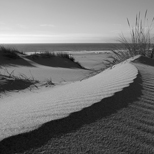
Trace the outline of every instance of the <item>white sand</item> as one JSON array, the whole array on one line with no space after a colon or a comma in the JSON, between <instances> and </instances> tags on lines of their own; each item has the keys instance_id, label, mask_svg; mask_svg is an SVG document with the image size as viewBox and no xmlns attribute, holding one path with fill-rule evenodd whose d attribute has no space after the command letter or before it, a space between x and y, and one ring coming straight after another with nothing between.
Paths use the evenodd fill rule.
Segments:
<instances>
[{"instance_id":1,"label":"white sand","mask_svg":"<svg viewBox=\"0 0 154 154\"><path fill-rule=\"evenodd\" d=\"M41 90L37 90L33 92L27 91L25 94L24 92L14 93L10 96L1 98L0 103L0 140L10 136L32 130L38 127L44 123L48 121L61 118L67 116L74 111L78 111L95 103L100 101L101 99L112 96L116 92L121 91L125 87L129 86L133 81L136 77L138 70L134 66L127 62L116 65L113 69L108 69L101 73L89 78L85 80L79 81L61 86L57 86L53 88L49 88Z\"/></svg>"}]
</instances>

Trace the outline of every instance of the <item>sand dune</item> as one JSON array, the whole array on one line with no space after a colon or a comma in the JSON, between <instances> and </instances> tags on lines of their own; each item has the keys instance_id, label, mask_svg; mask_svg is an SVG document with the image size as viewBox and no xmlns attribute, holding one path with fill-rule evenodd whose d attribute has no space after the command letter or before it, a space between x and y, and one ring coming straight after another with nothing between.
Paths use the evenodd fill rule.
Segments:
<instances>
[{"instance_id":1,"label":"sand dune","mask_svg":"<svg viewBox=\"0 0 154 154\"><path fill-rule=\"evenodd\" d=\"M40 124L45 121L50 121L39 128L28 133L26 133L7 138L1 141L0 144L1 153L18 153L22 152L29 153L85 153L106 153L110 154L115 153L149 153L154 153L154 148L153 144L154 140L153 132L154 102L154 64L153 60L144 57L140 57L131 64L129 62L125 62L103 72L88 79L63 86L58 86L53 89L53 92L49 90L44 91L42 95L49 97L49 93L54 93L55 101L51 95L50 98L50 102L56 101L56 104L50 103L46 97L41 98L39 103L33 101L35 105L33 106L28 102L26 107L22 101L22 103L18 102L21 98L13 100L12 105L10 104L13 97L5 97L2 104L0 104L2 107L0 114L3 110L2 126L1 132L4 132L3 137L1 134L1 138L4 138L12 133L15 128L20 132L28 130L30 128L23 128L24 123L32 128L35 120L36 125ZM22 110L18 111L15 105L17 103ZM38 95L40 93L33 93L30 97ZM9 110L7 104L11 109L11 113L8 115ZM56 96L57 92L61 93L60 97ZM73 91L68 91L69 87L73 89ZM57 120L63 115L65 118ZM22 122L19 117L24 117ZM45 105L40 105L42 101ZM72 113L67 118L68 113ZM12 124L12 130L9 129ZM65 91L70 94L68 96ZM3 120L6 119L6 124ZM58 119L51 121L51 119Z\"/></svg>"},{"instance_id":2,"label":"sand dune","mask_svg":"<svg viewBox=\"0 0 154 154\"><path fill-rule=\"evenodd\" d=\"M1 99L0 108L0 126L1 124L0 133L1 131L0 138L1 140L6 137L25 132L33 129L48 121L57 119L68 116L70 113L81 110L81 109L89 106L96 102L100 101L102 99L113 95L115 92L120 91L125 87L129 86L129 85L136 77L137 73L137 69L132 65L128 63L120 64L113 68L114 69L109 69L99 74L85 80L69 84L62 86L58 86L51 89L45 90L40 92L38 91L35 93L17 93L9 97L5 97Z\"/></svg>"},{"instance_id":3,"label":"sand dune","mask_svg":"<svg viewBox=\"0 0 154 154\"><path fill-rule=\"evenodd\" d=\"M20 74L24 74L25 75L29 78L33 78L32 77L36 80L43 81L43 82L49 79L52 79L53 83L59 84L60 83L65 81L68 82L78 81L83 79L91 75L92 72L94 71L102 69L102 70L106 68L102 62L105 58L106 60L108 56L107 54L97 54L91 53L93 54L73 54L73 57L75 57L75 60L79 62L83 66L86 68L90 69L89 70L78 68L74 69L69 69L73 67L72 62L68 64L72 66L67 68L66 66L62 68L60 67L55 67L47 66L50 64L41 65L33 61L23 57L21 58L23 59L21 60L7 61L6 60L3 62L8 64L6 68L7 68L8 72L10 72L14 71L14 75L16 76L20 76ZM26 61L27 64L28 62L28 65L22 65L22 60ZM0 68L0 72L3 74L6 74L4 70ZM18 65L13 65L15 63ZM59 62L59 60L56 61Z\"/></svg>"}]
</instances>

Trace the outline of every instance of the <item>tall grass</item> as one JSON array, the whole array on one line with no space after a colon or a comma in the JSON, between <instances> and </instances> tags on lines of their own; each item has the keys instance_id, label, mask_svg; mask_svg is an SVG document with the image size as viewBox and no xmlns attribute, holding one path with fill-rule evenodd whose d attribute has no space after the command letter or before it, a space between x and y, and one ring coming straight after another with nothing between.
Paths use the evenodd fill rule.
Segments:
<instances>
[{"instance_id":1,"label":"tall grass","mask_svg":"<svg viewBox=\"0 0 154 154\"><path fill-rule=\"evenodd\" d=\"M41 59L47 59L51 60L52 63L52 58L62 58L66 60L70 61L77 65L79 67L83 69L85 69L80 63L75 60L75 58L67 53L55 53L47 51L44 52L36 53L29 55L26 56L26 58L30 59L36 62L38 62L40 58Z\"/></svg>"},{"instance_id":2,"label":"tall grass","mask_svg":"<svg viewBox=\"0 0 154 154\"><path fill-rule=\"evenodd\" d=\"M22 74L18 75L20 76L15 76L14 74L14 70L10 72L8 71L6 67L2 67L3 73L0 72L0 77L4 80L4 84L3 81L1 85L0 83L0 96L1 98L1 93L6 93L4 92L16 90L18 91L21 90L28 88L29 88L31 91L33 87L38 88L37 83L38 85L39 81L34 79L34 78L27 77L26 75Z\"/></svg>"},{"instance_id":3,"label":"tall grass","mask_svg":"<svg viewBox=\"0 0 154 154\"><path fill-rule=\"evenodd\" d=\"M66 53L54 53L46 51L45 52L37 53L32 54L27 56L27 57L32 59L45 58L49 58L60 57L68 59L72 61L73 62L75 62L75 59L73 57Z\"/></svg>"},{"instance_id":4,"label":"tall grass","mask_svg":"<svg viewBox=\"0 0 154 154\"><path fill-rule=\"evenodd\" d=\"M31 77L26 76L26 75L21 73L21 74L17 75L19 76L14 75L14 70L10 72L9 73L8 69L5 67L0 68L4 71L0 72L0 76L1 78L6 80L5 84L1 84L0 87L0 93L3 92L15 90L20 90L24 89L29 88L30 92L33 88L37 88L38 90L39 86L41 86L50 87L55 85L55 84L52 80L52 78L45 80L47 81L42 82L38 80L35 79L31 73L31 72L30 70Z\"/></svg>"},{"instance_id":5,"label":"tall grass","mask_svg":"<svg viewBox=\"0 0 154 154\"><path fill-rule=\"evenodd\" d=\"M150 25L148 21L149 21L147 17L147 13L148 11L146 10L143 19L141 16L140 11L136 16L135 20L135 24L134 26L132 25L131 24L128 18L127 19L127 23L130 29L130 40L128 39L122 34L118 40L123 45L126 50L128 50L130 55L132 56L140 54L141 55L149 57L151 56L151 51L150 49L152 45L151 42L152 38L151 35L152 27L153 29L154 18L152 19Z\"/></svg>"},{"instance_id":6,"label":"tall grass","mask_svg":"<svg viewBox=\"0 0 154 154\"><path fill-rule=\"evenodd\" d=\"M28 77L24 74L20 74L19 76L15 76L14 74L14 70L10 72L9 73L8 69L5 67L0 68L3 70L3 73L0 72L0 75L6 76L6 77L11 79L15 81L16 80L21 80L26 82L29 83L35 84L39 82L40 81L35 80L33 76L31 74L31 77Z\"/></svg>"},{"instance_id":7,"label":"tall grass","mask_svg":"<svg viewBox=\"0 0 154 154\"><path fill-rule=\"evenodd\" d=\"M19 59L22 58L18 55L20 54L24 55L24 53L12 48L13 49L9 48L8 48L1 46L0 49L0 54L1 54L5 57L11 59Z\"/></svg>"}]
</instances>

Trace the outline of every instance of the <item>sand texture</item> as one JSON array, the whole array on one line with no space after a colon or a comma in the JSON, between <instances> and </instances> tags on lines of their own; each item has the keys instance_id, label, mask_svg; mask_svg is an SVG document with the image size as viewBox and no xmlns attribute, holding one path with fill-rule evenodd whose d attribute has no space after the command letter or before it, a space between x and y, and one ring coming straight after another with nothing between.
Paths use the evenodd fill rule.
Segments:
<instances>
[{"instance_id":1,"label":"sand texture","mask_svg":"<svg viewBox=\"0 0 154 154\"><path fill-rule=\"evenodd\" d=\"M122 90L122 88L129 86L129 85L137 75L137 69L132 65L128 63L120 64L113 68L114 69L109 69L103 72L88 79L65 85L52 88L44 91L33 93L21 93L14 95L11 97L6 97L1 99L0 108L0 126L1 124L0 133L1 131L0 140L9 136L21 133L28 131L37 127L43 123L48 121L57 119L68 116L72 112L78 111L93 104L94 103L99 101L104 98L111 96L116 92Z\"/></svg>"},{"instance_id":2,"label":"sand texture","mask_svg":"<svg viewBox=\"0 0 154 154\"><path fill-rule=\"evenodd\" d=\"M10 153L50 153L64 153L68 154L79 153L94 153L113 154L125 153L138 154L143 153L150 154L154 153L154 149L153 145L154 139L153 132L154 130L153 125L154 109L153 105L154 101L154 61L144 57L140 57L131 63L127 62L119 64L111 69L108 69L90 78L61 86L57 86L53 89L49 89L32 93L15 94L14 95L2 98L0 111L1 123L1 133L1 139L8 137L0 142L0 152L5 154ZM47 122L34 131L16 135L17 134L34 128L45 122ZM29 102L29 98L34 102ZM15 136L9 137L14 134ZM30 97L26 97L27 94Z\"/></svg>"}]
</instances>

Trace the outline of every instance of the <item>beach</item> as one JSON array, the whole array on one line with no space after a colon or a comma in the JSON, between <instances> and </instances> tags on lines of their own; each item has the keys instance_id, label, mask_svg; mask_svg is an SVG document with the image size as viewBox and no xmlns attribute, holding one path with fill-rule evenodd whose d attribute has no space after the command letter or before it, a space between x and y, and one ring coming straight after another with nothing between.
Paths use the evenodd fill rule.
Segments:
<instances>
[{"instance_id":1,"label":"beach","mask_svg":"<svg viewBox=\"0 0 154 154\"><path fill-rule=\"evenodd\" d=\"M111 0L26 0L0 0L0 93L0 154L154 154L154 7L154 0Z\"/></svg>"},{"instance_id":2,"label":"beach","mask_svg":"<svg viewBox=\"0 0 154 154\"><path fill-rule=\"evenodd\" d=\"M141 56L137 56L128 60L107 68L104 61L110 57L109 53L92 52L88 53L84 53L73 53L69 54L76 60L73 63L63 58L56 57L50 64L47 58L43 61L32 59L21 55L22 59L14 61L10 61L6 65L2 64L0 69L1 73L0 83L2 88L0 96L0 153L4 154L19 153L96 153L154 153L153 140L153 105L154 99L153 94L154 72L153 74L154 60ZM18 77L22 74L26 78L38 81L34 84L28 86L28 82L23 88L15 87L15 89L4 89L8 83L13 84L10 80L14 79L15 85L20 82L14 77ZM22 85L26 83L20 83Z\"/></svg>"}]
</instances>

